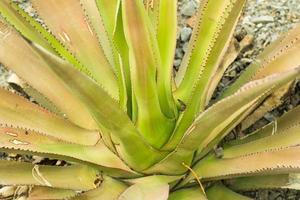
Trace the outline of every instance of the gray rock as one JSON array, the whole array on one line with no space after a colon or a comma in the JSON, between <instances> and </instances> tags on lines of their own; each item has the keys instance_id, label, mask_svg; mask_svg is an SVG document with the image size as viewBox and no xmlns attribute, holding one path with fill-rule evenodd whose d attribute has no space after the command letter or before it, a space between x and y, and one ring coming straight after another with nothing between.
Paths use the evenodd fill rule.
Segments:
<instances>
[{"instance_id":1,"label":"gray rock","mask_svg":"<svg viewBox=\"0 0 300 200\"><path fill-rule=\"evenodd\" d=\"M178 58L182 58L184 54L183 53L182 49L178 48L177 48L175 52L175 57Z\"/></svg>"},{"instance_id":2,"label":"gray rock","mask_svg":"<svg viewBox=\"0 0 300 200\"><path fill-rule=\"evenodd\" d=\"M192 29L188 27L183 27L185 28L182 28L180 35L181 41L185 42L190 38L192 31Z\"/></svg>"},{"instance_id":3,"label":"gray rock","mask_svg":"<svg viewBox=\"0 0 300 200\"><path fill-rule=\"evenodd\" d=\"M182 7L181 14L187 16L193 16L196 11L197 7L197 5L194 1L190 1L188 2Z\"/></svg>"},{"instance_id":4,"label":"gray rock","mask_svg":"<svg viewBox=\"0 0 300 200\"><path fill-rule=\"evenodd\" d=\"M187 52L188 48L188 42L186 42L183 46L182 48L184 52Z\"/></svg>"},{"instance_id":5,"label":"gray rock","mask_svg":"<svg viewBox=\"0 0 300 200\"><path fill-rule=\"evenodd\" d=\"M182 60L181 59L178 59L174 60L174 65L175 69L177 69L178 70Z\"/></svg>"},{"instance_id":6,"label":"gray rock","mask_svg":"<svg viewBox=\"0 0 300 200\"><path fill-rule=\"evenodd\" d=\"M264 16L261 16L252 18L252 20L250 20L254 23L258 23L256 24L263 23L267 23L274 22L274 17L270 16L266 16L268 15Z\"/></svg>"}]
</instances>

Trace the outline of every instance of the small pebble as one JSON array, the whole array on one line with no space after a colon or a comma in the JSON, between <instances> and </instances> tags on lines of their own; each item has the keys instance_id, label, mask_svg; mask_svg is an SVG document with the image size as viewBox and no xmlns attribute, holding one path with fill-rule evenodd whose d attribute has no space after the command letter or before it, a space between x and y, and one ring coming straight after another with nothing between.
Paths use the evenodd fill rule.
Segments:
<instances>
[{"instance_id":1,"label":"small pebble","mask_svg":"<svg viewBox=\"0 0 300 200\"><path fill-rule=\"evenodd\" d=\"M190 38L192 31L192 29L188 27L183 27L185 28L182 28L180 36L181 40L181 41L185 42Z\"/></svg>"},{"instance_id":2,"label":"small pebble","mask_svg":"<svg viewBox=\"0 0 300 200\"><path fill-rule=\"evenodd\" d=\"M181 9L181 14L185 15L186 16L193 16L196 11L197 7L197 5L194 1L190 1L184 5Z\"/></svg>"},{"instance_id":3,"label":"small pebble","mask_svg":"<svg viewBox=\"0 0 300 200\"><path fill-rule=\"evenodd\" d=\"M255 23L259 24L260 23L264 23L262 24L272 22L274 21L274 18L271 16L258 16L260 17L256 17L252 18L252 22Z\"/></svg>"}]
</instances>

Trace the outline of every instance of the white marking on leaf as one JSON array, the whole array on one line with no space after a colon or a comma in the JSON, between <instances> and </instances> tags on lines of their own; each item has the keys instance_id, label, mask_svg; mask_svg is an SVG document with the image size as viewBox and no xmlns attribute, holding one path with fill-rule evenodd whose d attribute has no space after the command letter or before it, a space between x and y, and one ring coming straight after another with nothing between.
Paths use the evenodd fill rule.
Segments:
<instances>
[{"instance_id":1,"label":"white marking on leaf","mask_svg":"<svg viewBox=\"0 0 300 200\"><path fill-rule=\"evenodd\" d=\"M49 187L52 187L51 183L43 176L39 169L39 166L38 165L34 165L33 169L32 170L32 175L34 179L42 185L45 185Z\"/></svg>"},{"instance_id":2,"label":"white marking on leaf","mask_svg":"<svg viewBox=\"0 0 300 200\"><path fill-rule=\"evenodd\" d=\"M93 31L89 24L87 23L88 28L90 33L91 33L92 37L94 35Z\"/></svg>"},{"instance_id":3,"label":"white marking on leaf","mask_svg":"<svg viewBox=\"0 0 300 200\"><path fill-rule=\"evenodd\" d=\"M13 137L17 137L19 135L17 133L9 132L5 132L6 134L12 136Z\"/></svg>"},{"instance_id":4,"label":"white marking on leaf","mask_svg":"<svg viewBox=\"0 0 300 200\"><path fill-rule=\"evenodd\" d=\"M24 141L21 141L16 139L12 139L11 141L10 139L10 142L16 145L29 145L29 143Z\"/></svg>"},{"instance_id":5,"label":"white marking on leaf","mask_svg":"<svg viewBox=\"0 0 300 200\"><path fill-rule=\"evenodd\" d=\"M63 32L64 37L65 37L68 42L71 42L70 38L67 34L66 32Z\"/></svg>"}]
</instances>

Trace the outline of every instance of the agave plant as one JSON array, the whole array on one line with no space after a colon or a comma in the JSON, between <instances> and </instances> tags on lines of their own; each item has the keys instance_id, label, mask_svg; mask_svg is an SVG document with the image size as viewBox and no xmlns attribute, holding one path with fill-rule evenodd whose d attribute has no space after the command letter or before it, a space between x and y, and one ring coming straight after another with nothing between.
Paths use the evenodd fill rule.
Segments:
<instances>
[{"instance_id":1,"label":"agave plant","mask_svg":"<svg viewBox=\"0 0 300 200\"><path fill-rule=\"evenodd\" d=\"M300 174L300 116L300 107L292 110L274 122L245 137L224 143L223 138L241 125L244 129L260 118L262 114L274 108L278 101L300 74L300 27L293 29L267 48L247 69L234 84L227 89L211 104L213 93L232 58L228 52L234 30L246 0L202 0L188 49L178 72L173 77L173 62L176 45L177 17L177 0L30 0L39 17L38 22L11 0L0 0L0 6L0 61L23 80L22 88L31 100L5 89L0 89L0 147L2 152L24 155L36 155L46 158L62 160L68 164L62 166L46 165L4 160L0 160L0 185L29 186L28 199L67 199L148 200L250 199L233 191L261 188L299 188ZM0 190L8 192L13 189L5 187Z\"/></svg>"}]
</instances>

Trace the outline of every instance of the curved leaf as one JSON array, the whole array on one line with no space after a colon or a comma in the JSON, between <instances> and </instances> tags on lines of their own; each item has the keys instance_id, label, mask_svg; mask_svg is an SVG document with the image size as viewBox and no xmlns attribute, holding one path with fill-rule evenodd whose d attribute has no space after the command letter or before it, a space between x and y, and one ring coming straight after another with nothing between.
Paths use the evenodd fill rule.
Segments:
<instances>
[{"instance_id":1,"label":"curved leaf","mask_svg":"<svg viewBox=\"0 0 300 200\"><path fill-rule=\"evenodd\" d=\"M173 64L175 53L176 46L177 28L177 0L156 0L158 5L158 9L157 24L157 39L159 51L161 59L161 64L158 68L157 80L159 96L161 104L161 108L166 115L171 118L176 118L178 113L172 93L173 68ZM171 111L167 110L171 107Z\"/></svg>"},{"instance_id":2,"label":"curved leaf","mask_svg":"<svg viewBox=\"0 0 300 200\"><path fill-rule=\"evenodd\" d=\"M101 199L106 200L117 200L118 196L125 190L126 190L127 187L128 186L123 183L111 178L107 177L103 177L104 180L102 181L101 185L97 188L86 192L75 197L70 199L71 200L97 200Z\"/></svg>"},{"instance_id":3,"label":"curved leaf","mask_svg":"<svg viewBox=\"0 0 300 200\"><path fill-rule=\"evenodd\" d=\"M162 104L157 90L156 78L157 68L159 68L161 64L156 40L155 40L153 31L149 27L149 19L148 19L142 2L138 0L134 0L132 1L122 1L123 24L127 43L129 48L129 53L132 84L133 90L137 104L137 121L136 123L141 133L148 142L156 148L159 148L166 142L170 135L174 125L174 120L168 118L164 112L163 114L164 109L172 111L166 104Z\"/></svg>"},{"instance_id":4,"label":"curved leaf","mask_svg":"<svg viewBox=\"0 0 300 200\"><path fill-rule=\"evenodd\" d=\"M200 9L202 9L199 13L198 25L192 36L189 48L182 63L182 72L179 72L178 79L184 74L184 78L179 87L174 94L176 99L178 99L186 105L186 108L177 122L176 127L172 135L167 144L164 148L174 148L179 142L187 128L191 125L196 116L205 109L207 94L209 87L209 81L213 76L222 60L222 58L226 51L235 26L244 4L246 0L232 1L216 0L214 1L203 1L203 4ZM182 73L186 69L186 73Z\"/></svg>"},{"instance_id":5,"label":"curved leaf","mask_svg":"<svg viewBox=\"0 0 300 200\"><path fill-rule=\"evenodd\" d=\"M76 192L72 190L60 189L48 187L39 186L35 186L31 188L28 195L27 200L54 200L63 199L67 199L76 195L77 194Z\"/></svg>"},{"instance_id":6,"label":"curved leaf","mask_svg":"<svg viewBox=\"0 0 300 200\"><path fill-rule=\"evenodd\" d=\"M275 42L274 42L263 51L260 55L246 70L231 86L226 89L222 96L222 98L234 93L236 90L249 81L258 79L264 77L273 73L277 73L286 71L294 68L300 65L300 57L298 56L300 45L300 24L297 27L284 34L284 35Z\"/></svg>"},{"instance_id":7,"label":"curved leaf","mask_svg":"<svg viewBox=\"0 0 300 200\"><path fill-rule=\"evenodd\" d=\"M39 15L55 36L57 38L70 50L87 69L91 72L91 76L106 89L109 94L116 99L118 99L118 88L116 78L110 65L103 51L100 47L99 42L94 32L90 26L82 8L78 0L66 0L62 2L57 0L48 0L47 2L42 0L31 0L32 4L37 11Z\"/></svg>"},{"instance_id":8,"label":"curved leaf","mask_svg":"<svg viewBox=\"0 0 300 200\"><path fill-rule=\"evenodd\" d=\"M300 174L292 173L290 174L285 174L261 176L243 177L238 178L229 180L226 181L232 189L237 190L242 190L244 191L262 189L276 189L280 188L285 189L293 189L300 190L300 186L299 184L300 178Z\"/></svg>"},{"instance_id":9,"label":"curved leaf","mask_svg":"<svg viewBox=\"0 0 300 200\"><path fill-rule=\"evenodd\" d=\"M300 119L298 117L300 114L300 108L299 106L286 113L282 116L274 121L275 122L270 123L264 127L242 138L231 141L227 142L229 143L224 144L225 147L229 147L234 145L238 145L246 143L260 139L269 136L276 134L285 133L284 130L297 125L300 123Z\"/></svg>"},{"instance_id":10,"label":"curved leaf","mask_svg":"<svg viewBox=\"0 0 300 200\"><path fill-rule=\"evenodd\" d=\"M22 35L30 40L35 42L42 46L48 50L54 52L51 46L43 37L26 19L26 18L19 13L20 9L18 8L16 4L9 0L2 0L0 3L0 13L2 17L3 17L19 31ZM21 13L24 14L26 13Z\"/></svg>"},{"instance_id":11,"label":"curved leaf","mask_svg":"<svg viewBox=\"0 0 300 200\"><path fill-rule=\"evenodd\" d=\"M98 179L98 172L93 168L81 165L74 165L65 167L51 166L34 165L29 163L26 163L11 161L0 160L0 183L3 185L34 185L55 187L59 188L77 190L87 190L95 188L96 186L94 182ZM76 176L73 175L76 174Z\"/></svg>"},{"instance_id":12,"label":"curved leaf","mask_svg":"<svg viewBox=\"0 0 300 200\"><path fill-rule=\"evenodd\" d=\"M226 179L236 177L246 176L267 175L279 174L290 173L298 173L300 170L300 162L297 158L300 152L299 146L295 147L291 147L267 152L256 153L239 157L219 159L217 158L209 158L201 161L196 164L193 169L197 174L200 178L207 180L215 180ZM194 178L190 175L185 181L186 182Z\"/></svg>"},{"instance_id":13,"label":"curved leaf","mask_svg":"<svg viewBox=\"0 0 300 200\"><path fill-rule=\"evenodd\" d=\"M0 34L0 61L7 67L12 70L25 80L27 83L45 96L45 98L57 106L63 114L66 114L69 120L83 127L90 129L95 129L97 126L87 109L84 106L71 92L64 84L56 74L51 71L49 64L32 49L25 40L10 27L0 20L0 31L5 34ZM23 59L16 59L17 56Z\"/></svg>"},{"instance_id":14,"label":"curved leaf","mask_svg":"<svg viewBox=\"0 0 300 200\"><path fill-rule=\"evenodd\" d=\"M147 200L166 200L168 199L169 191L169 185L159 180L144 180L146 181L132 185L119 196L118 200L142 200L140 199Z\"/></svg>"},{"instance_id":15,"label":"curved leaf","mask_svg":"<svg viewBox=\"0 0 300 200\"><path fill-rule=\"evenodd\" d=\"M234 1L224 0L216 0L212 1L204 1L199 9L197 26L196 24L191 38L187 52L184 57L175 80L179 87L175 92L175 96L186 104L191 104L190 102L196 101L198 105L197 112L203 110L205 107L207 91L209 86L208 82L213 76L220 64L230 42L233 32L238 20L245 2L245 0ZM194 93L201 93L198 95L194 95Z\"/></svg>"},{"instance_id":16,"label":"curved leaf","mask_svg":"<svg viewBox=\"0 0 300 200\"><path fill-rule=\"evenodd\" d=\"M290 82L277 90L273 93L266 99L264 101L254 112L245 119L243 120L242 125L242 130L244 130L251 126L252 125L264 116L265 114L266 113L274 109L283 103L284 99L284 97L291 88L294 82Z\"/></svg>"},{"instance_id":17,"label":"curved leaf","mask_svg":"<svg viewBox=\"0 0 300 200\"><path fill-rule=\"evenodd\" d=\"M75 162L81 161L85 161L99 166L120 169L124 171L131 172L131 170L114 154L100 141L94 146L85 146L74 144L69 144L50 137L44 136L32 131L13 128L7 127L0 127L0 147L9 149L18 150L28 151L28 153L38 153L47 154L41 156L59 157L59 158L68 161L69 159L72 163L76 158Z\"/></svg>"},{"instance_id":18,"label":"curved leaf","mask_svg":"<svg viewBox=\"0 0 300 200\"><path fill-rule=\"evenodd\" d=\"M144 140L130 120L127 115L120 107L118 103L114 100L95 82L91 79L72 67L68 63L53 55L36 45L32 44L39 54L53 64L51 66L55 73L63 79L68 87L87 107L100 128L103 138L111 138L113 143L111 143L122 159L136 171L140 171L152 165L167 154L165 153L159 152L149 146ZM106 144L110 142L109 141L105 141Z\"/></svg>"},{"instance_id":19,"label":"curved leaf","mask_svg":"<svg viewBox=\"0 0 300 200\"><path fill-rule=\"evenodd\" d=\"M207 200L207 199L200 188L198 186L196 187L187 188L183 189L177 190L176 191L171 193L169 199L167 200Z\"/></svg>"},{"instance_id":20,"label":"curved leaf","mask_svg":"<svg viewBox=\"0 0 300 200\"><path fill-rule=\"evenodd\" d=\"M39 133L57 138L68 142L86 145L95 145L100 139L100 135L97 131L87 130L75 125L68 121L51 113L48 111L28 101L22 97L7 91L3 89L0 89L0 124L4 124L13 127L19 127L28 130L33 130Z\"/></svg>"},{"instance_id":21,"label":"curved leaf","mask_svg":"<svg viewBox=\"0 0 300 200\"><path fill-rule=\"evenodd\" d=\"M95 32L102 48L111 66L113 67L118 79L119 97L119 101L122 107L125 111L127 108L127 98L126 87L124 78L122 61L120 58L114 43L113 42L113 34L115 30L115 26L120 3L119 0L117 0L106 2L106 0L80 0L81 3L91 27Z\"/></svg>"},{"instance_id":22,"label":"curved leaf","mask_svg":"<svg viewBox=\"0 0 300 200\"><path fill-rule=\"evenodd\" d=\"M242 120L240 116L255 104L260 98L269 94L273 91L300 75L300 68L299 68L280 74L270 76L260 80L254 81L246 85L233 95L217 103L199 115L195 121L190 127L185 134L182 140L178 146L178 150L183 149L191 151L200 150L200 151L207 146L211 147L210 143L213 142L217 144L226 134L221 131L226 130L227 134L230 130L227 126L232 125L229 127L234 128L231 123ZM218 137L222 133L222 137L218 138L218 141L213 140Z\"/></svg>"},{"instance_id":23,"label":"curved leaf","mask_svg":"<svg viewBox=\"0 0 300 200\"><path fill-rule=\"evenodd\" d=\"M221 200L219 199L226 200L251 200L251 198L246 197L239 194L227 188L222 184L220 183L216 183L218 184L215 184L206 191L208 199L211 200Z\"/></svg>"}]
</instances>

